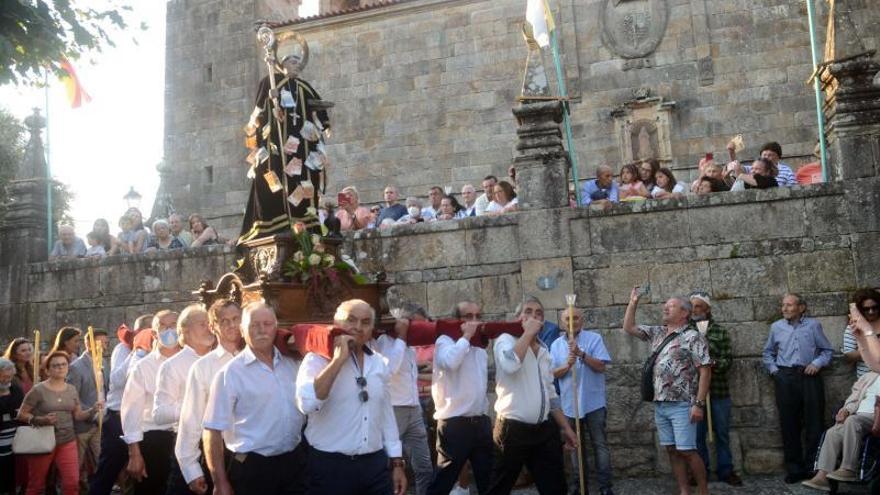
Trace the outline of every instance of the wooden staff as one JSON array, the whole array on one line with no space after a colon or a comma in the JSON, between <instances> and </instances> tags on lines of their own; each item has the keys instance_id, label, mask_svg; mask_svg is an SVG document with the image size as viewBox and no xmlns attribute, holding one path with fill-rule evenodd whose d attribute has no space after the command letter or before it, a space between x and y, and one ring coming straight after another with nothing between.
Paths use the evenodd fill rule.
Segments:
<instances>
[{"instance_id":1,"label":"wooden staff","mask_svg":"<svg viewBox=\"0 0 880 495\"><path fill-rule=\"evenodd\" d=\"M97 342L94 335L94 330L92 326L88 326L88 330L89 350L92 361L96 390L96 401L103 401L103 375L102 370L103 362L102 355L103 351L101 343ZM98 434L101 435L103 422L103 414L98 414Z\"/></svg>"},{"instance_id":2,"label":"wooden staff","mask_svg":"<svg viewBox=\"0 0 880 495\"><path fill-rule=\"evenodd\" d=\"M574 403L575 421L577 440L578 444L576 448L578 467L579 491L580 495L585 495L585 481L583 476L584 468L584 463L581 446L581 426L579 406L579 399L577 377L577 368L576 363L571 367L572 379L572 387ZM569 338L577 345L575 338L575 333L573 321L573 315L574 305L576 298L576 294L567 294L566 299L568 304L569 320L568 328L569 330Z\"/></svg>"},{"instance_id":3,"label":"wooden staff","mask_svg":"<svg viewBox=\"0 0 880 495\"><path fill-rule=\"evenodd\" d=\"M40 373L40 331L36 328L34 331L34 341L33 364L33 384L39 383L41 374Z\"/></svg>"},{"instance_id":4,"label":"wooden staff","mask_svg":"<svg viewBox=\"0 0 880 495\"><path fill-rule=\"evenodd\" d=\"M706 397L706 418L708 430L707 439L708 443L714 443L714 435L711 411L711 393L708 393ZM696 323L697 328L702 335L706 336L708 328L709 322L708 320L703 320Z\"/></svg>"}]
</instances>

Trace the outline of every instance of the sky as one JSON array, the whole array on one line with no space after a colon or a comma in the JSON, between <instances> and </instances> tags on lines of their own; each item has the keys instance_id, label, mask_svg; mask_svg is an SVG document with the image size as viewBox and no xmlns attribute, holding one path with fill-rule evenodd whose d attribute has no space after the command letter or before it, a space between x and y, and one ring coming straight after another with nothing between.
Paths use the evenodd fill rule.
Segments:
<instances>
[{"instance_id":1,"label":"sky","mask_svg":"<svg viewBox=\"0 0 880 495\"><path fill-rule=\"evenodd\" d=\"M54 178L67 184L74 194L72 209L77 234L84 238L96 218L106 218L115 232L118 220L127 207L123 197L132 187L143 196L139 207L148 217L160 182L156 168L163 158L165 27L166 1L129 1L134 10L128 18L129 29L114 35L115 47L106 47L101 53L89 53L73 63L82 84L93 100L76 109L70 108L63 84L52 76L48 90L10 86L0 87L0 105L20 119L24 119L38 106L44 114L48 98L50 164ZM317 13L317 0L306 0L299 12L305 16ZM84 5L103 3L103 0L81 0ZM137 27L146 22L147 29L142 31Z\"/></svg>"}]
</instances>

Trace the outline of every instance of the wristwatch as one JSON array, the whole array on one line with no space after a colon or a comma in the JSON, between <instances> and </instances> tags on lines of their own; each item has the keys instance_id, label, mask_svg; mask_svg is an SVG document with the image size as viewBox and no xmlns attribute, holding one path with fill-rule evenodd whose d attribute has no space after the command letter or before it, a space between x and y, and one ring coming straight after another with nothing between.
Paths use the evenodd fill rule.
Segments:
<instances>
[{"instance_id":1,"label":"wristwatch","mask_svg":"<svg viewBox=\"0 0 880 495\"><path fill-rule=\"evenodd\" d=\"M400 457L393 457L391 458L390 459L390 463L392 468L396 468L398 467L405 470L406 466L406 462L404 458Z\"/></svg>"},{"instance_id":2,"label":"wristwatch","mask_svg":"<svg viewBox=\"0 0 880 495\"><path fill-rule=\"evenodd\" d=\"M694 400L692 403L692 406L695 406L700 408L705 409L706 405L705 401L698 400Z\"/></svg>"}]
</instances>

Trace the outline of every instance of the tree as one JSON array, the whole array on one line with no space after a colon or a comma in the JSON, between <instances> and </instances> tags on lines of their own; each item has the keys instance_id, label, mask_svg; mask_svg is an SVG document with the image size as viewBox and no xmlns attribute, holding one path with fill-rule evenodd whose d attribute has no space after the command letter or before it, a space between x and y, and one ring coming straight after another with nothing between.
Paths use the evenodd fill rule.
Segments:
<instances>
[{"instance_id":1,"label":"tree","mask_svg":"<svg viewBox=\"0 0 880 495\"><path fill-rule=\"evenodd\" d=\"M106 8L85 7L87 0L56 0L49 2L42 0L3 0L0 12L0 84L36 84L43 80L43 72L47 67L58 74L64 75L60 65L65 58L77 59L80 53L93 50L100 51L103 45L115 46L110 33L127 27L125 18L132 8L118 0L105 0Z\"/></svg>"}]
</instances>

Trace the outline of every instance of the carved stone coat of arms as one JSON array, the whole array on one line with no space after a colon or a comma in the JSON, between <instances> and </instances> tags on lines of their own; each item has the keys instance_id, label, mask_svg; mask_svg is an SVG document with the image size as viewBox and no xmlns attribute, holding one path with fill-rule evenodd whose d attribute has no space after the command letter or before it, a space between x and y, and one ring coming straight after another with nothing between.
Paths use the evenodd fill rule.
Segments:
<instances>
[{"instance_id":1,"label":"carved stone coat of arms","mask_svg":"<svg viewBox=\"0 0 880 495\"><path fill-rule=\"evenodd\" d=\"M602 32L603 40L607 48L622 58L633 59L646 57L654 51L662 40L666 30L668 15L668 7L667 0L604 0L602 12Z\"/></svg>"}]
</instances>

